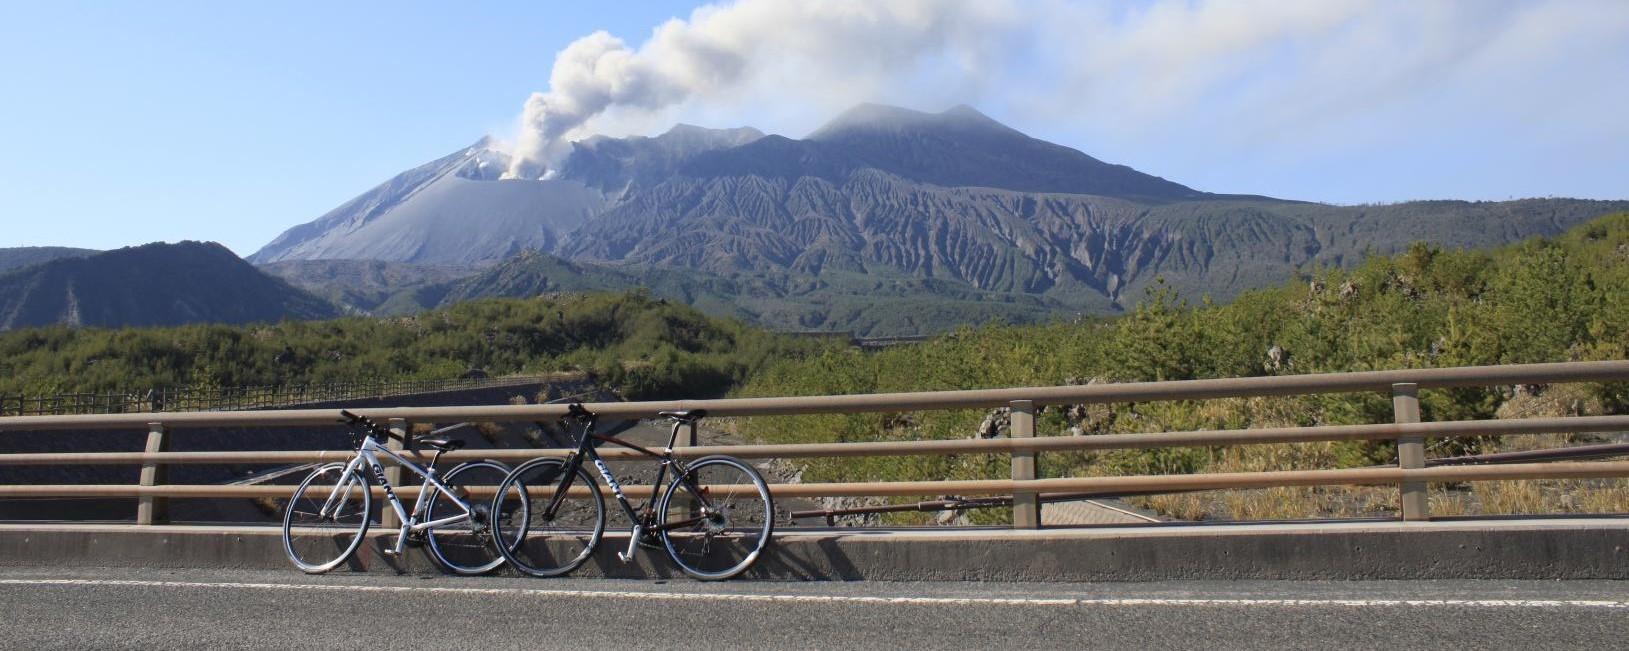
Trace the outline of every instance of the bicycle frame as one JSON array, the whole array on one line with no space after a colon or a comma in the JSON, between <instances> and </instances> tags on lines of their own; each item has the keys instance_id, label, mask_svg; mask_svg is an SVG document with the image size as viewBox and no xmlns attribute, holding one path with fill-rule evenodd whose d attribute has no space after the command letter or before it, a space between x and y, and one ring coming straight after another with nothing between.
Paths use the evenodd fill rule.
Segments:
<instances>
[{"instance_id":1,"label":"bicycle frame","mask_svg":"<svg viewBox=\"0 0 1629 651\"><path fill-rule=\"evenodd\" d=\"M698 498L703 516L659 525L655 524L655 507L667 473L670 468L679 476L686 476L687 467L672 455L680 427L688 424L691 428L695 427L694 421L675 421L667 447L658 452L618 438L593 433L594 421L589 419L585 424L576 449L567 458L557 490L544 512L545 519L552 519L563 502L564 498L585 458L591 461L609 487L623 511L635 525L630 542L630 550L624 560L630 560L642 533L660 531L688 526L705 519L705 514L713 509L700 487L691 485L691 490ZM619 445L660 461L651 496L643 506L643 512L635 508L625 496L619 483L596 450L595 441Z\"/></svg>"},{"instance_id":2,"label":"bicycle frame","mask_svg":"<svg viewBox=\"0 0 1629 651\"><path fill-rule=\"evenodd\" d=\"M383 489L388 503L401 523L393 553L402 554L410 534L422 532L429 529L468 520L475 514L475 508L436 478L435 469L421 467L377 442L373 436L364 436L356 454L348 464L319 514L325 518L343 497L341 488L348 489L352 477L366 465L372 472L375 480ZM411 513L406 511L387 478L379 458L380 454L425 479ZM460 507L462 514L427 522L417 522L418 515L423 512L433 494L431 486Z\"/></svg>"}]
</instances>

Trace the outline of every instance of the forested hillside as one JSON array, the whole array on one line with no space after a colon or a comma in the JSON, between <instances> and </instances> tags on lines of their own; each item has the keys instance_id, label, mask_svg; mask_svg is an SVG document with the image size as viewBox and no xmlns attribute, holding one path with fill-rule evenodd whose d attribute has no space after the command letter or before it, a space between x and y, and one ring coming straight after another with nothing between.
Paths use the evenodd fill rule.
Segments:
<instances>
[{"instance_id":1,"label":"forested hillside","mask_svg":"<svg viewBox=\"0 0 1629 651\"><path fill-rule=\"evenodd\" d=\"M771 359L794 358L825 344L773 335L735 322L711 319L686 306L639 293L619 295L564 295L523 300L482 300L406 318L349 318L316 322L288 321L273 325L106 329L50 327L0 334L0 394L134 390L183 386L295 385L371 378L443 380L477 368L492 374L581 369L632 397L693 396L723 392Z\"/></svg>"},{"instance_id":2,"label":"forested hillside","mask_svg":"<svg viewBox=\"0 0 1629 651\"><path fill-rule=\"evenodd\" d=\"M1578 227L1555 239L1536 239L1488 252L1452 252L1418 244L1399 256L1374 258L1350 270L1312 269L1292 284L1244 294L1228 305L1194 303L1166 288L1152 289L1130 314L1117 319L964 329L924 345L866 354L838 351L773 365L738 391L745 396L829 394L1046 385L1107 381L1140 381L1574 360L1629 358L1629 214L1616 214ZM1045 410L1038 428L1046 435L1384 422L1392 416L1389 398L1378 394L1098 406ZM1392 460L1390 444L1331 443L1310 445L1043 455L1042 471L1049 476L1358 466ZM769 442L787 442L970 437L987 414L980 412L926 412L904 416L867 414L750 420L744 425L749 436ZM1006 476L1006 457L943 457L815 460L805 470L805 481L938 479ZM1427 421L1507 416L1516 396L1511 387L1426 391L1421 400ZM1629 407L1629 386L1611 385L1578 390L1558 408L1571 413L1622 412ZM1475 449L1484 441L1436 441L1436 454Z\"/></svg>"}]
</instances>

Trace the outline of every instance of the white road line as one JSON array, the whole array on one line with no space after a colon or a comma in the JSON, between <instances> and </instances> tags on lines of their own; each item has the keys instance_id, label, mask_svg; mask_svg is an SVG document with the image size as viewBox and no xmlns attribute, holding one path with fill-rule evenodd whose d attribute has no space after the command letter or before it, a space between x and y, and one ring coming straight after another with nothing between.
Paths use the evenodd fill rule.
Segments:
<instances>
[{"instance_id":1,"label":"white road line","mask_svg":"<svg viewBox=\"0 0 1629 651\"><path fill-rule=\"evenodd\" d=\"M754 602L892 604L922 605L1115 606L1236 607L1399 607L1403 606L1497 608L1586 608L1629 609L1629 601L1595 600L1451 599L1249 599L1217 598L1132 598L878 597L843 595L785 595L738 593L653 592L552 589L300 584L77 579L0 579L0 586L98 586L388 593L664 600L698 600Z\"/></svg>"}]
</instances>

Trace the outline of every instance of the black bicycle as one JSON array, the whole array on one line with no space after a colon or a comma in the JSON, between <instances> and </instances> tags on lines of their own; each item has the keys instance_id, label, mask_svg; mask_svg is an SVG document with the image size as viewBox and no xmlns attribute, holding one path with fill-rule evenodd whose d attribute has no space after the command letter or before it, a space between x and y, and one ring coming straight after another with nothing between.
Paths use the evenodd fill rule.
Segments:
<instances>
[{"instance_id":1,"label":"black bicycle","mask_svg":"<svg viewBox=\"0 0 1629 651\"><path fill-rule=\"evenodd\" d=\"M672 454L681 428L689 427L692 439L703 410L660 413L673 422L667 447L659 452L614 437L594 434L596 415L579 404L571 404L569 418L582 426L576 449L564 458L540 457L513 469L499 486L491 509L497 513L527 513L525 526L494 529L496 548L517 571L540 577L560 576L577 568L589 558L601 540L606 521L605 502L599 485L582 466L585 460L591 461L633 524L627 551L617 553L622 562L632 562L640 546L664 547L674 562L688 575L705 581L732 578L754 565L772 535L774 510L767 484L753 467L735 458L719 455L684 462ZM649 499L640 507L633 506L596 448L603 443L619 445L660 461ZM663 481L671 470L672 478L663 491ZM510 503L524 499L524 506Z\"/></svg>"}]
</instances>

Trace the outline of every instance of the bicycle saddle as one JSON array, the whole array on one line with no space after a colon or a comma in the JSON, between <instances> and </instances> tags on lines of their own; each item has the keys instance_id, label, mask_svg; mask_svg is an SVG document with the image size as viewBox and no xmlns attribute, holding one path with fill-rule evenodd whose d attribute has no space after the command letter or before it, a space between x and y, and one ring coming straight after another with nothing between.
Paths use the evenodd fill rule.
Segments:
<instances>
[{"instance_id":1,"label":"bicycle saddle","mask_svg":"<svg viewBox=\"0 0 1629 651\"><path fill-rule=\"evenodd\" d=\"M697 409L695 410L669 411L664 411L658 412L658 415L664 417L683 422L699 420L707 415L707 411L703 409Z\"/></svg>"},{"instance_id":2,"label":"bicycle saddle","mask_svg":"<svg viewBox=\"0 0 1629 651\"><path fill-rule=\"evenodd\" d=\"M433 439L416 439L415 443L435 449L444 452L456 450L464 447L465 441L461 439L431 438Z\"/></svg>"}]
</instances>

